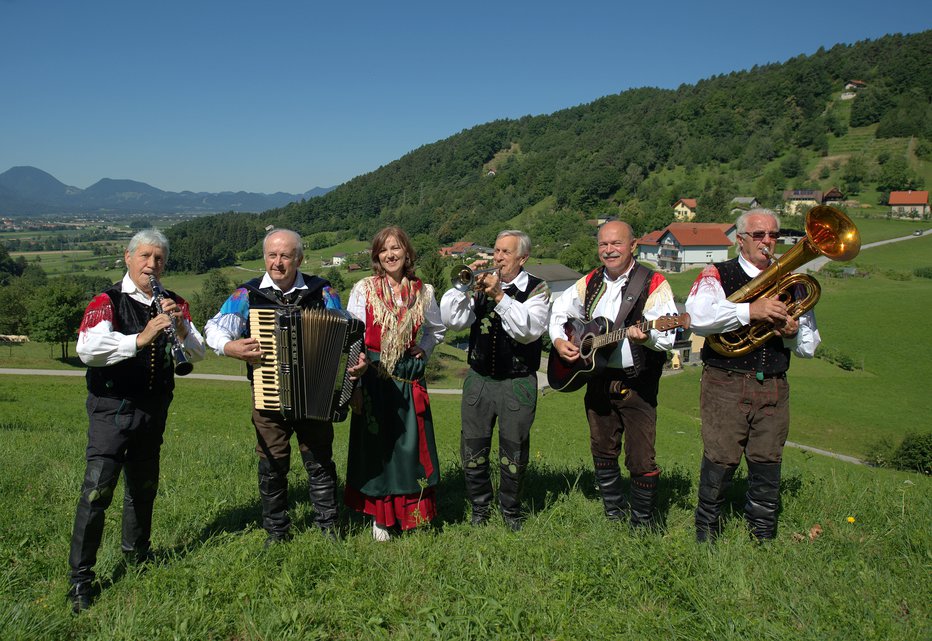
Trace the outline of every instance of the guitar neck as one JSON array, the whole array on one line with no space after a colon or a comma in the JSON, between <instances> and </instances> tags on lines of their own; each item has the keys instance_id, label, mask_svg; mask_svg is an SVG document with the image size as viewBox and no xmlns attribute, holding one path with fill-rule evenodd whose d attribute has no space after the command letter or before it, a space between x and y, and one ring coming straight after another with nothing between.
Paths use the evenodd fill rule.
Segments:
<instances>
[{"instance_id":1,"label":"guitar neck","mask_svg":"<svg viewBox=\"0 0 932 641\"><path fill-rule=\"evenodd\" d=\"M621 342L626 338L628 331L631 327L636 327L641 331L647 333L653 326L655 321L649 321L645 320L631 326L618 329L597 337L593 339L593 348L596 349L615 343Z\"/></svg>"}]
</instances>

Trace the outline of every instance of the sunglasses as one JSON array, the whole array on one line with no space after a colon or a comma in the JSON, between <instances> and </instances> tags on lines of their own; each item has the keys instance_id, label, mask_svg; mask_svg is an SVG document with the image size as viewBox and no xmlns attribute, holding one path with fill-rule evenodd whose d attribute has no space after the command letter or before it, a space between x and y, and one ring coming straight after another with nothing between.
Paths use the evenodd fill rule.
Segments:
<instances>
[{"instance_id":1,"label":"sunglasses","mask_svg":"<svg viewBox=\"0 0 932 641\"><path fill-rule=\"evenodd\" d=\"M741 232L740 235L748 236L756 241L760 241L767 237L771 239L776 240L780 238L780 232L772 232L756 231L751 233L745 232Z\"/></svg>"}]
</instances>

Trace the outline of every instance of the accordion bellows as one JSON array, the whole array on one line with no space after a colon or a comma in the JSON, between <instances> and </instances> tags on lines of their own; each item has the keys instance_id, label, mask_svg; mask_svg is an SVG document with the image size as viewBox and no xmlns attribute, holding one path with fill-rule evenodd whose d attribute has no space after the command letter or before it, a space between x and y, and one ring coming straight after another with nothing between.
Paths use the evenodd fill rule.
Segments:
<instances>
[{"instance_id":1,"label":"accordion bellows","mask_svg":"<svg viewBox=\"0 0 932 641\"><path fill-rule=\"evenodd\" d=\"M307 419L339 422L346 418L349 403L356 381L350 381L348 368L356 363L363 346L364 324L344 311L290 307L262 308L252 308L249 315L250 335L259 341L264 360L253 368L253 385L254 407L259 410L274 411L291 420Z\"/></svg>"}]
</instances>

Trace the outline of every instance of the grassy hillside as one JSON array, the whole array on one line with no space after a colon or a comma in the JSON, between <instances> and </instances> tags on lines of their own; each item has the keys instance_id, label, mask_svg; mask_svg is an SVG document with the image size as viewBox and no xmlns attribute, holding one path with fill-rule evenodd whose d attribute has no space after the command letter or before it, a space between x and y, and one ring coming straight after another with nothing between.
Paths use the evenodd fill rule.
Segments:
<instances>
[{"instance_id":1,"label":"grassy hillside","mask_svg":"<svg viewBox=\"0 0 932 641\"><path fill-rule=\"evenodd\" d=\"M728 639L916 639L930 636L928 559L932 480L914 475L866 468L790 450L786 456L780 538L763 549L748 542L737 512L730 515L723 540L713 548L694 544L691 526L700 450L697 421L665 405L661 410L657 452L663 471L661 496L662 532L636 535L605 521L596 495L579 395L551 394L543 397L534 429L527 495L532 510L524 531L511 535L499 521L479 530L469 528L458 462L458 398L432 397L442 470L441 513L434 527L386 544L373 543L368 527L353 515L345 515L344 539L332 544L312 531L302 469L294 464L292 510L298 534L292 543L263 552L247 391L241 384L190 380L180 381L163 448L163 470L153 529L159 562L145 570L126 569L120 562L118 505L110 508L98 569L109 585L96 605L82 617L72 618L65 603L68 539L83 468L84 392L80 379L22 380L0 375L0 426L5 446L0 452L0 639L460 639L705 638ZM342 477L346 451L346 428L338 425L335 452ZM739 476L733 498L737 504L745 482Z\"/></svg>"}]
</instances>

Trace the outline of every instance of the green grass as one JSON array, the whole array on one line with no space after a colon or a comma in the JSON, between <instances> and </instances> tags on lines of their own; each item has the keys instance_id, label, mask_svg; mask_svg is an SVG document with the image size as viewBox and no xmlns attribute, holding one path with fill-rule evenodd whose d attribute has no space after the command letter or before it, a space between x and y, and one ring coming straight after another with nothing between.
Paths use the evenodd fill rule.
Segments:
<instances>
[{"instance_id":1,"label":"green grass","mask_svg":"<svg viewBox=\"0 0 932 641\"><path fill-rule=\"evenodd\" d=\"M440 514L433 527L385 544L374 543L364 521L344 513L343 540L332 544L313 532L301 464L292 464L292 510L297 535L291 543L263 552L247 386L236 383L184 380L179 383L166 434L153 537L160 561L146 570L125 569L120 562L118 501L110 508L97 570L109 585L91 611L73 618L65 605L68 542L83 466L86 422L82 380L64 378L25 380L6 376L0 378L0 424L5 446L0 452L0 638L7 639L497 639L669 638L674 639L916 639L929 637L928 524L932 506L929 478L871 469L789 450L785 462L780 536L774 544L762 548L748 542L737 513L730 515L723 540L713 548L694 544L691 523L700 450L697 421L663 403L658 430L658 460L664 471L661 495L662 532L637 535L604 520L594 488L580 393L542 396L534 429L526 495L531 512L524 531L511 535L499 521L479 530L469 528L458 458L458 397L432 397L442 471ZM334 452L342 476L346 455L346 426L338 425ZM810 542L807 534L818 523L823 534Z\"/></svg>"}]
</instances>

